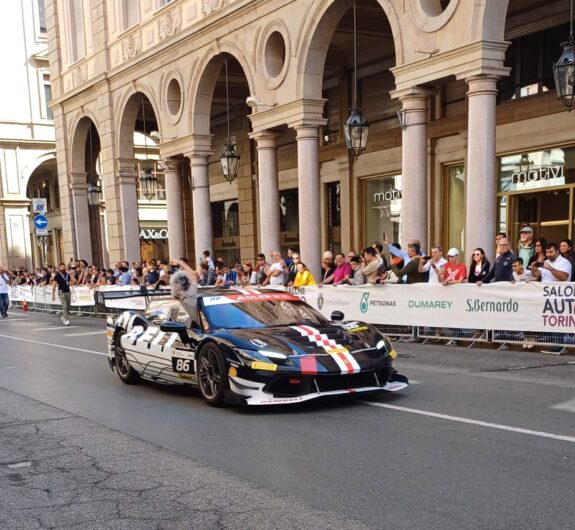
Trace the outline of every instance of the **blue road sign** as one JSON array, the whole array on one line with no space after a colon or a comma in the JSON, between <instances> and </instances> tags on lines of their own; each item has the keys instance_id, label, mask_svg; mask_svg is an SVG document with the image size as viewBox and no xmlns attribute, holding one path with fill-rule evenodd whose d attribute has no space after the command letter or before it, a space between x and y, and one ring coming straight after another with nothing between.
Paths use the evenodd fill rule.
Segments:
<instances>
[{"instance_id":1,"label":"blue road sign","mask_svg":"<svg viewBox=\"0 0 575 530\"><path fill-rule=\"evenodd\" d=\"M47 228L48 224L48 222L47 218L43 215L38 215L34 217L34 223L35 227L39 229L43 229Z\"/></svg>"}]
</instances>

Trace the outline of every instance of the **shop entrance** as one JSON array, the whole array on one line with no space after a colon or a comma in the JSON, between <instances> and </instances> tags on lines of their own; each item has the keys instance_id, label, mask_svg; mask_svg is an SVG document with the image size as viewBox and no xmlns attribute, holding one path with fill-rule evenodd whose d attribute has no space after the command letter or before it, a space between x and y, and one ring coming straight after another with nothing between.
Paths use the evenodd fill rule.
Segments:
<instances>
[{"instance_id":1,"label":"shop entrance","mask_svg":"<svg viewBox=\"0 0 575 530\"><path fill-rule=\"evenodd\" d=\"M561 239L571 238L572 234L570 224L572 199L573 188L565 188L540 191L533 193L513 194L509 196L510 204L510 214L509 235L514 249L517 247L520 227L528 225L534 229L534 238L544 237L549 242L559 243Z\"/></svg>"}]
</instances>

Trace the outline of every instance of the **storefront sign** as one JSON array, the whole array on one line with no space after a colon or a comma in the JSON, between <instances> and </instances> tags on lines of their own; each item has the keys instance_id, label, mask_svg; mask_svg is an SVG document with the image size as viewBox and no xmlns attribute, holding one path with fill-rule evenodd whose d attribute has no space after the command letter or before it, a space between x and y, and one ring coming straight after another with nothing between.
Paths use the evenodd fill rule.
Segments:
<instances>
[{"instance_id":1,"label":"storefront sign","mask_svg":"<svg viewBox=\"0 0 575 530\"><path fill-rule=\"evenodd\" d=\"M393 200L402 199L402 193L400 189L394 189L383 192L377 192L373 194L373 202L375 203L380 202L384 202Z\"/></svg>"},{"instance_id":2,"label":"storefront sign","mask_svg":"<svg viewBox=\"0 0 575 530\"><path fill-rule=\"evenodd\" d=\"M516 172L512 174L512 184L522 184L539 182L557 179L562 179L562 182L557 182L549 183L549 185L564 184L564 166L556 166L552 167L540 168L524 171Z\"/></svg>"},{"instance_id":3,"label":"storefront sign","mask_svg":"<svg viewBox=\"0 0 575 530\"><path fill-rule=\"evenodd\" d=\"M140 239L146 240L150 240L167 239L168 237L168 230L165 228L161 229L144 229L140 230Z\"/></svg>"}]
</instances>

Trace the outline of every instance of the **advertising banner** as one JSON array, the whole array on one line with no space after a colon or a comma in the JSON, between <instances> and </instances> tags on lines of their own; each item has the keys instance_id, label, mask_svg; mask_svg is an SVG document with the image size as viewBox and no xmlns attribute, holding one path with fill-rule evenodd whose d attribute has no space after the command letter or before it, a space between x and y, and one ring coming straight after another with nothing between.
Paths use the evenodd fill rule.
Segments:
<instances>
[{"instance_id":1,"label":"advertising banner","mask_svg":"<svg viewBox=\"0 0 575 530\"><path fill-rule=\"evenodd\" d=\"M356 287L308 287L291 290L329 318L334 309L343 312L346 320L361 320L369 323L404 326L419 326L544 332L575 333L575 284L560 282L547 284L535 282L525 283L500 283L479 286L472 284L452 285L448 286L429 284L368 286Z\"/></svg>"},{"instance_id":2,"label":"advertising banner","mask_svg":"<svg viewBox=\"0 0 575 530\"><path fill-rule=\"evenodd\" d=\"M44 287L23 285L21 286L12 286L10 292L10 300L15 301L25 301L29 303L56 305L61 305L57 292L54 300L52 300L52 286L46 286ZM93 306L95 302L93 290L86 286L71 286L71 302L73 306Z\"/></svg>"}]
</instances>

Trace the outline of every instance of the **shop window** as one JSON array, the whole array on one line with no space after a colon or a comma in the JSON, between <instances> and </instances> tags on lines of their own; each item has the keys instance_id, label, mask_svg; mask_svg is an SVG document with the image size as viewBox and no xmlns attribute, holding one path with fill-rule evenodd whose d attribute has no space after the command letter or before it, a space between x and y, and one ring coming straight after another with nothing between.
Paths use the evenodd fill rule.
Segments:
<instances>
[{"instance_id":1,"label":"shop window","mask_svg":"<svg viewBox=\"0 0 575 530\"><path fill-rule=\"evenodd\" d=\"M280 244L281 246L280 251L284 257L287 253L288 247L292 246L299 247L299 221L298 198L298 189L284 190L280 191L280 223L281 237ZM263 252L267 252L269 249L262 249Z\"/></svg>"},{"instance_id":2,"label":"shop window","mask_svg":"<svg viewBox=\"0 0 575 530\"><path fill-rule=\"evenodd\" d=\"M511 68L510 76L501 79L499 96L501 101L508 101L556 90L555 89L552 67L554 63L561 54L561 45L569 31L568 25L564 25L537 33L516 39L512 42L507 51L505 65Z\"/></svg>"},{"instance_id":3,"label":"shop window","mask_svg":"<svg viewBox=\"0 0 575 530\"><path fill-rule=\"evenodd\" d=\"M401 243L402 184L402 175L395 175L364 181L364 192L366 209L365 214L365 244L371 244L376 241L380 241L386 237L390 242Z\"/></svg>"},{"instance_id":4,"label":"shop window","mask_svg":"<svg viewBox=\"0 0 575 530\"><path fill-rule=\"evenodd\" d=\"M458 165L447 168L448 210L447 228L448 241L447 248L455 247L464 250L464 246L465 236L464 232L465 224L465 174L463 165Z\"/></svg>"},{"instance_id":5,"label":"shop window","mask_svg":"<svg viewBox=\"0 0 575 530\"><path fill-rule=\"evenodd\" d=\"M339 182L327 184L327 193L328 237L328 247L334 255L338 252L341 252L341 207L340 202L341 190L341 186Z\"/></svg>"}]
</instances>

